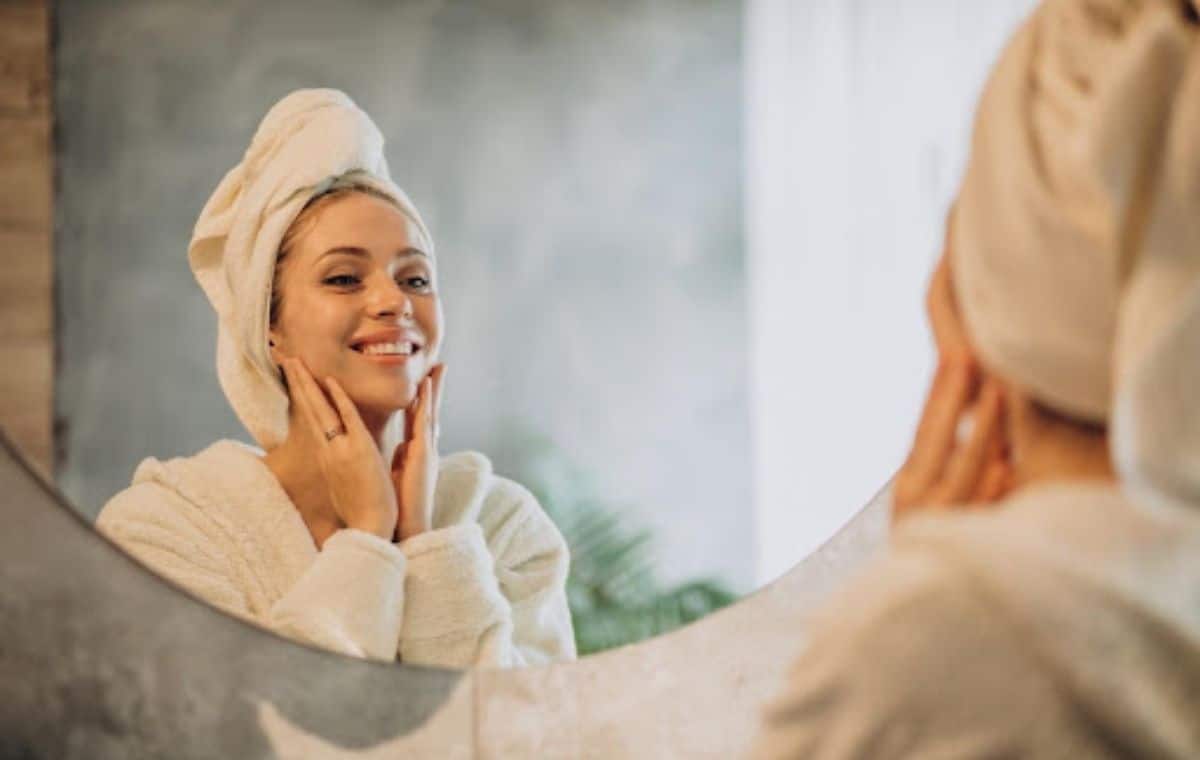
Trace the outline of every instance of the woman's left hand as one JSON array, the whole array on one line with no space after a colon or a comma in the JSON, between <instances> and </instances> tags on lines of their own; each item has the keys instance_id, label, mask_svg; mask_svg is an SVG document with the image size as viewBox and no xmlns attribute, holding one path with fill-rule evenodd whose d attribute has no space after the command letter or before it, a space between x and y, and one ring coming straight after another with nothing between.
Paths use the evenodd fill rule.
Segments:
<instances>
[{"instance_id":1,"label":"woman's left hand","mask_svg":"<svg viewBox=\"0 0 1200 760\"><path fill-rule=\"evenodd\" d=\"M995 502L1011 488L1012 473L1004 420L1004 387L980 367L971 348L955 302L948 254L943 256L930 282L926 305L938 355L938 367L919 422L912 449L896 477L892 494L893 520L898 520L921 509L952 509ZM960 427L969 416L970 432L960 438Z\"/></svg>"},{"instance_id":2,"label":"woman's left hand","mask_svg":"<svg viewBox=\"0 0 1200 760\"><path fill-rule=\"evenodd\" d=\"M439 468L439 456L437 447L438 419L445 366L438 363L420 383L416 399L406 414L406 440L395 449L391 465L391 474L399 508L395 539L400 541L431 529L435 490Z\"/></svg>"}]
</instances>

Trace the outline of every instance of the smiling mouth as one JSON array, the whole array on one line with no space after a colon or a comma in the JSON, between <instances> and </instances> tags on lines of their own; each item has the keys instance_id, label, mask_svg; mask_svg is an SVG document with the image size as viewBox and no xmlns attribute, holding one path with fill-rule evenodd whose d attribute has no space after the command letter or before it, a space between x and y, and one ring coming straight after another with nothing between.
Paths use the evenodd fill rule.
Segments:
<instances>
[{"instance_id":1,"label":"smiling mouth","mask_svg":"<svg viewBox=\"0 0 1200 760\"><path fill-rule=\"evenodd\" d=\"M400 341L396 342L378 342L358 344L351 346L352 350L367 356L412 356L421 350L420 344L410 341Z\"/></svg>"}]
</instances>

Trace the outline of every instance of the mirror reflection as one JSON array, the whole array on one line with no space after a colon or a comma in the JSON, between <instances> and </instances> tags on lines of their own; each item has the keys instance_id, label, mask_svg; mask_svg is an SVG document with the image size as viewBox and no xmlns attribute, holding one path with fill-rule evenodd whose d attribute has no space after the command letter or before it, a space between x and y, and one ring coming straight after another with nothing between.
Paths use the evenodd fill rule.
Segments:
<instances>
[{"instance_id":1,"label":"mirror reflection","mask_svg":"<svg viewBox=\"0 0 1200 760\"><path fill-rule=\"evenodd\" d=\"M66 423L58 478L69 496L93 515L125 488L146 456L163 463L196 456L217 441L234 440L267 450L219 382L221 324L187 257L204 208L232 167L261 160L250 145L266 113L289 92L326 86L346 92L380 130L389 175L410 200L427 231L378 240L323 239L311 252L350 245L384 257L410 247L424 252L441 317L438 352L424 344L409 363L412 384L440 362L447 368L439 404L437 449L444 469L464 450L482 454L496 475L530 492L571 550L572 581L555 581L576 610L582 652L653 634L715 608L755 586L754 522L744 495L750 492L745 277L742 268L739 7L638 8L634 15L585 3L501 8L469 4L360 4L322 10L232 6L223 13L132 3L101 9L80 2L61 9L57 102L65 133L59 148L59 171L80 178L59 194L64 318L61 328L60 413ZM319 382L343 366L303 352L316 347L289 332L289 315L321 321L320 307L288 294L303 256L280 267L282 339ZM343 259L329 277L358 276L381 287L390 281L419 308L420 286L398 260ZM340 348L348 366L384 371L351 344L377 330L362 319L321 337ZM213 279L262 297L274 274L257 263ZM256 344L231 361L252 363L249 375L269 385L269 346ZM335 295L392 318L391 309L365 290ZM300 163L338 159L335 147L299 145ZM324 514L303 533L317 541L340 521ZM317 171L296 184L311 190L351 163L334 172ZM387 421L359 411L382 444ZM271 469L298 512L304 498ZM349 397L376 392L345 378ZM287 149L282 142L261 151L264 163ZM107 75L96 76L96 59L110 60ZM465 521L477 505L457 505ZM366 209L389 213L384 199ZM337 426L318 419L321 436ZM553 564L534 551L526 560ZM513 507L495 494L491 506Z\"/></svg>"},{"instance_id":2,"label":"mirror reflection","mask_svg":"<svg viewBox=\"0 0 1200 760\"><path fill-rule=\"evenodd\" d=\"M969 107L990 57L1027 3L996 4L993 24L963 29L925 23L937 14L818 6L798 15L772 3L523 3L504 7L467 3L346 3L330 9L231 3L218 13L175 2L64 3L56 11L55 109L58 118L56 223L58 483L91 518L115 495L173 478L202 452L230 458L213 466L229 476L192 475L238 504L262 490L295 529L266 543L285 573L264 583L259 607L283 598L351 521L383 541L395 497L394 539L407 540L474 523L482 534L460 538L498 561L477 595L516 615L522 603L506 593L498 545L517 525L486 525L490 508L549 521L534 554L538 654L517 656L522 626L513 618L476 624L500 637L474 645L504 663L566 656L564 599L575 651L584 654L669 630L771 580L834 533L900 464L931 360L918 297L964 150ZM250 155L261 119L285 94L315 87L345 91L386 139L372 168L327 149L340 134L302 145L286 127L262 155ZM207 203L237 165L260 177L289 145L297 151L291 195L281 176L255 201L266 211L241 227L214 212L248 256L229 271L213 261L223 245L195 246ZM344 492L384 494L362 514L332 493L317 451L374 441L378 463ZM233 393L265 394L264 424L306 428L310 437L261 437L219 380L221 308L229 308L230 365L252 379ZM442 472L474 471L472 497L428 493L435 459ZM344 419L326 374L333 374L361 420L363 435ZM280 245L291 229L294 254L272 265L282 247L252 245L268 222ZM403 531L405 485L391 473L406 472L418 517ZM283 357L300 361L295 380L274 368ZM252 199L228 186L224 212ZM212 288L227 288L229 304L213 309ZM325 262L342 270L317 271L315 257L342 248ZM935 79L946 91L911 103ZM384 165L402 198L378 184ZM486 556L465 550L455 572ZM855 35L870 42L871 56L852 50ZM842 71L826 65L839 55L853 63ZM416 410L428 376L426 418ZM947 55L961 64L946 78Z\"/></svg>"}]
</instances>

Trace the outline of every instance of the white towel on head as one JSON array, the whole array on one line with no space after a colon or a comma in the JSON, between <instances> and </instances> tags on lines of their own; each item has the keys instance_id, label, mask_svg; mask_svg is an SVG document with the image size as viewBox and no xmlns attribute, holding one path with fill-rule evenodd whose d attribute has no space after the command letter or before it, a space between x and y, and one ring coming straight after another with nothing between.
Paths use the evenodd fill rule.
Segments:
<instances>
[{"instance_id":1,"label":"white towel on head","mask_svg":"<svg viewBox=\"0 0 1200 760\"><path fill-rule=\"evenodd\" d=\"M199 216L189 248L190 268L218 314L217 368L221 386L240 420L264 449L280 444L287 435L288 397L268 352L269 302L276 257L281 239L303 206L330 180L348 173L393 198L417 225L431 249L432 239L408 196L392 182L383 152L384 139L373 121L345 93L330 89L295 90L273 106L261 122L242 161L225 175Z\"/></svg>"},{"instance_id":2,"label":"white towel on head","mask_svg":"<svg viewBox=\"0 0 1200 760\"><path fill-rule=\"evenodd\" d=\"M1112 450L1124 483L1140 503L1200 504L1200 194L1200 65L1196 28L1185 19L1183 4L1166 0L1047 0L1015 36L990 77L979 106L969 165L955 209L952 243L953 273L965 323L984 364L1053 408L1081 419L1112 423Z\"/></svg>"}]
</instances>

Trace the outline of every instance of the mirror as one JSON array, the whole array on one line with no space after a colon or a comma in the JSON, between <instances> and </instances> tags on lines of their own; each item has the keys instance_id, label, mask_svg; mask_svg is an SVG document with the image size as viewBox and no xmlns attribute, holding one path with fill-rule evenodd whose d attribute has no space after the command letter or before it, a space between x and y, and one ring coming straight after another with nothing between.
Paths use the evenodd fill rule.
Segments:
<instances>
[{"instance_id":1,"label":"mirror","mask_svg":"<svg viewBox=\"0 0 1200 760\"><path fill-rule=\"evenodd\" d=\"M497 471L531 488L574 543L576 566L607 567L614 554L587 550L598 535L612 549L641 546L624 560L634 576L648 568L662 592L701 579L736 597L774 578L829 538L887 479L903 456L931 365L919 295L939 245L942 216L960 171L974 95L1000 44L1031 2L1014 0L967 12L948 2L901 10L874 4L738 2L592 3L347 2L324 8L234 1L216 12L176 0L98 4L66 0L55 5L54 98L58 184L55 202L57 483L87 518L126 484L141 458L187 456L222 438L249 440L217 386L214 367L215 319L186 266L186 246L198 212L224 173L238 160L270 104L297 87L332 86L348 91L385 133L392 175L414 200L435 236L447 329L444 357L450 367L441 437L442 450L475 449L488 455ZM601 608L591 632L597 651L646 630L612 631Z\"/></svg>"}]
</instances>

